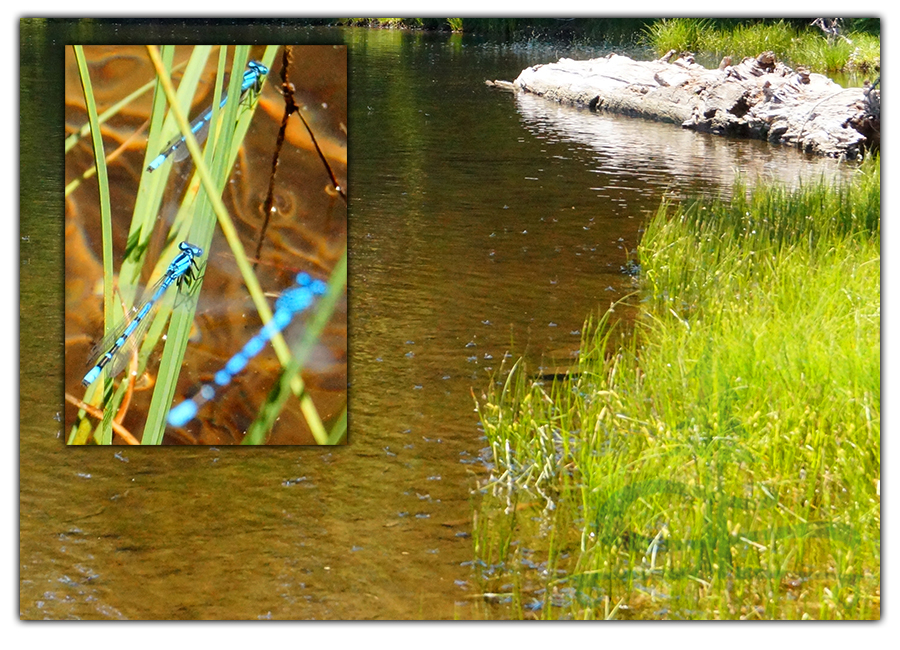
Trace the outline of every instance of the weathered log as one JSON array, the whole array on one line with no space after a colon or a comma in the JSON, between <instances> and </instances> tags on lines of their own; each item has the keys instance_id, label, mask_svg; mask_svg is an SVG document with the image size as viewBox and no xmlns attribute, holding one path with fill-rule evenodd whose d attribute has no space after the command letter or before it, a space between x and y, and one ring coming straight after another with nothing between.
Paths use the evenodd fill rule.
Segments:
<instances>
[{"instance_id":1,"label":"weathered log","mask_svg":"<svg viewBox=\"0 0 900 650\"><path fill-rule=\"evenodd\" d=\"M801 68L794 70L777 61L772 52L765 52L754 58L746 58L735 67L725 58L718 69L710 70L694 62L692 56L686 54L669 64L672 53L656 61L638 61L616 54L586 61L562 59L556 63L533 66L523 71L512 84L518 91L529 92L563 103L678 124L685 128L708 133L766 140L774 144L793 146L807 152L825 156L856 160L880 145L880 91L874 88L843 88L823 75L811 73ZM492 82L495 86L508 88L508 82Z\"/></svg>"},{"instance_id":2,"label":"weathered log","mask_svg":"<svg viewBox=\"0 0 900 650\"><path fill-rule=\"evenodd\" d=\"M485 84L490 87L495 87L504 90L508 90L513 91L517 88L515 86L512 82L501 80L486 80Z\"/></svg>"}]
</instances>

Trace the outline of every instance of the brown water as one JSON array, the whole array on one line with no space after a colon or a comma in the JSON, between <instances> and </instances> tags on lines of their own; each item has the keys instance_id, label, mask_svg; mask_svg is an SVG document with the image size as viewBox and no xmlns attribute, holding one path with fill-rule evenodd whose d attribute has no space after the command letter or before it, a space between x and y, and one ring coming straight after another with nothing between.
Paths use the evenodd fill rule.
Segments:
<instances>
[{"instance_id":1,"label":"brown water","mask_svg":"<svg viewBox=\"0 0 900 650\"><path fill-rule=\"evenodd\" d=\"M22 118L22 166L40 167L41 192L23 204L21 296L21 450L20 613L23 618L255 618L399 619L480 617L471 523L486 456L471 397L489 383L505 355L526 356L535 367L565 365L578 346L583 319L634 288L623 269L646 217L666 194L727 191L736 170L795 178L798 174L843 173L832 163L763 145L683 132L676 127L588 113L486 88L484 79L514 78L523 67L569 55L602 55L604 51L570 51L564 46L497 44L456 36L361 30L303 30L279 41L345 42L350 47L349 233L350 445L338 449L276 448L68 449L61 442L62 384L46 378L62 377L62 204L57 163L29 162L40 140L39 121ZM62 86L62 72L40 64L23 70L23 113L34 109L41 88Z\"/></svg>"}]
</instances>

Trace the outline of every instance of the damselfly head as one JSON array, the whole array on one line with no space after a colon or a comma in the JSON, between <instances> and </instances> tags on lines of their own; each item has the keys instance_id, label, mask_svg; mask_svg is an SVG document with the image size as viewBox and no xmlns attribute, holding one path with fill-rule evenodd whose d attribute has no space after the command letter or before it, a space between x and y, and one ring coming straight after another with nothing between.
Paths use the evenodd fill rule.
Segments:
<instances>
[{"instance_id":1,"label":"damselfly head","mask_svg":"<svg viewBox=\"0 0 900 650\"><path fill-rule=\"evenodd\" d=\"M188 242L184 241L179 244L179 249L184 252L189 252L194 257L200 257L203 253L203 249L199 247L193 245Z\"/></svg>"}]
</instances>

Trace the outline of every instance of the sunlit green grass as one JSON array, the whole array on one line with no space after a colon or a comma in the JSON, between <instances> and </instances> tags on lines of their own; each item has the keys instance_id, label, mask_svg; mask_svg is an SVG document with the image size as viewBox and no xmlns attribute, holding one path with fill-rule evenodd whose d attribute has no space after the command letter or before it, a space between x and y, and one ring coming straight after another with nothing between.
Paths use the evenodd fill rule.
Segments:
<instances>
[{"instance_id":1,"label":"sunlit green grass","mask_svg":"<svg viewBox=\"0 0 900 650\"><path fill-rule=\"evenodd\" d=\"M828 38L818 27L808 26L802 29L785 21L769 22L756 21L741 23L728 27L712 20L696 18L677 18L655 21L644 29L644 42L660 55L672 50L714 54L718 58L730 55L735 63L746 57L755 57L763 51L773 51L777 58L794 66L803 65L818 73L855 72L872 74L880 67L880 38L864 32L847 31L844 38Z\"/></svg>"},{"instance_id":2,"label":"sunlit green grass","mask_svg":"<svg viewBox=\"0 0 900 650\"><path fill-rule=\"evenodd\" d=\"M629 327L611 325L613 313L586 325L581 357L569 381L548 385L530 380L519 366L478 403L497 466L493 491L511 502L531 501L564 524L550 539L534 540L548 560L568 553L565 578L548 577L544 593L573 590L552 616L605 617L611 605L621 604L616 617L661 618L879 618L880 604L880 173L877 158L864 165L853 182L836 188L820 182L792 191L773 185L735 189L735 199L663 206L648 226L639 250L642 283L637 320ZM512 558L483 531L476 538L491 563L506 562ZM530 536L526 525L516 534Z\"/></svg>"}]
</instances>

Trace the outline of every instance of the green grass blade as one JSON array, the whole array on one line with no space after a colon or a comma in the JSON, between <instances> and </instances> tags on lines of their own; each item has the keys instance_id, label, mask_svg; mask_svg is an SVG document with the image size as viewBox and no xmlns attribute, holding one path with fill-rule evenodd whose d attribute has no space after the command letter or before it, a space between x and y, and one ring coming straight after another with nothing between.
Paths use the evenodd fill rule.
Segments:
<instances>
[{"instance_id":1,"label":"green grass blade","mask_svg":"<svg viewBox=\"0 0 900 650\"><path fill-rule=\"evenodd\" d=\"M337 421L335 423L328 437L326 444L329 445L338 445L347 433L347 409L345 407Z\"/></svg>"},{"instance_id":2,"label":"green grass blade","mask_svg":"<svg viewBox=\"0 0 900 650\"><path fill-rule=\"evenodd\" d=\"M88 115L97 174L100 205L101 229L103 244L104 306L107 333L117 322L112 289L114 285L112 235L111 204L105 154L95 98L83 46L73 46L75 56L85 97L85 104ZM103 441L111 441L112 431L107 418L106 423L99 434L99 439ZM84 398L90 403L94 403L97 388L92 387ZM105 377L100 385L107 384L111 381ZM83 416L83 412L79 414L79 419Z\"/></svg>"},{"instance_id":3,"label":"green grass blade","mask_svg":"<svg viewBox=\"0 0 900 650\"><path fill-rule=\"evenodd\" d=\"M234 124L240 102L239 85L249 48L238 48L235 52L233 70L239 66L242 73L232 76L232 83L238 83L237 88L232 88L223 111L218 106L221 95L221 81L224 77L227 53L225 48L220 49L213 116L204 154L199 157L195 155L199 149L182 111L177 105L172 105L172 113L187 141L196 165L196 175L200 177L205 191L199 193L187 192L188 209L178 212L184 219L177 219L174 225L184 237L208 251L217 218L216 199L224 211L220 198L235 159L221 153L231 151L236 135L236 128L224 128L224 125ZM164 347L144 434L143 444L161 444L165 432L166 416L174 396L196 309L196 300L191 306L173 313ZM171 103L171 82L161 74L161 85ZM194 291L200 292L202 279ZM244 62L240 62L242 49L247 50L243 54Z\"/></svg>"}]
</instances>

